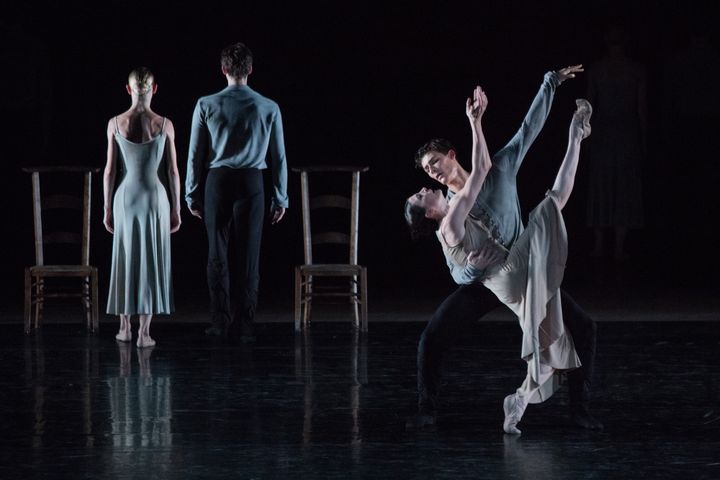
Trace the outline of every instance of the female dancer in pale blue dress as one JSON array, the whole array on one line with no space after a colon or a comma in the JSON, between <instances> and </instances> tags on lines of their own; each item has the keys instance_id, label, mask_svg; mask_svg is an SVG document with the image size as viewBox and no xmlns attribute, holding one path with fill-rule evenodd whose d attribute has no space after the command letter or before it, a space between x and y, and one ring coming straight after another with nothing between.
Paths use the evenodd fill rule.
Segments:
<instances>
[{"instance_id":1,"label":"female dancer in pale blue dress","mask_svg":"<svg viewBox=\"0 0 720 480\"><path fill-rule=\"evenodd\" d=\"M131 71L126 89L132 100L131 108L109 120L107 130L108 145L106 166L104 173L104 226L114 237L107 313L120 316L120 327L115 339L128 343L132 338L130 323L131 315L139 315L137 347L150 347L156 345L149 332L153 314L170 314L173 309L171 276L170 234L179 230L181 222L179 193L180 189L173 125L170 120L155 113L150 108L151 100L157 89L153 75L147 68L142 67ZM163 185L157 173L162 164L167 169L168 191ZM121 178L118 187L114 189L119 173Z\"/></svg>"}]
</instances>

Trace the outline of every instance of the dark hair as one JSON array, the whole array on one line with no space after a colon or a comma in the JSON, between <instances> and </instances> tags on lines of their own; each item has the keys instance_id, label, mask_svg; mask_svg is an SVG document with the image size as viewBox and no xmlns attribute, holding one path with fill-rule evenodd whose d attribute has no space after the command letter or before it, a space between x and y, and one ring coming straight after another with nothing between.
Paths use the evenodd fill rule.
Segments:
<instances>
[{"instance_id":1,"label":"dark hair","mask_svg":"<svg viewBox=\"0 0 720 480\"><path fill-rule=\"evenodd\" d=\"M247 77L251 70L253 59L251 51L242 43L236 43L223 49L221 53L221 64L230 76L237 79Z\"/></svg>"},{"instance_id":2,"label":"dark hair","mask_svg":"<svg viewBox=\"0 0 720 480\"><path fill-rule=\"evenodd\" d=\"M451 150L456 150L449 140L438 138L434 138L422 145L417 151L415 155L415 163L417 167L422 167L422 160L425 155L430 152L438 152L446 155Z\"/></svg>"},{"instance_id":3,"label":"dark hair","mask_svg":"<svg viewBox=\"0 0 720 480\"><path fill-rule=\"evenodd\" d=\"M410 234L413 241L431 235L437 230L439 226L437 221L426 217L426 210L425 208L407 201L406 200L404 211L405 219L410 230Z\"/></svg>"}]
</instances>

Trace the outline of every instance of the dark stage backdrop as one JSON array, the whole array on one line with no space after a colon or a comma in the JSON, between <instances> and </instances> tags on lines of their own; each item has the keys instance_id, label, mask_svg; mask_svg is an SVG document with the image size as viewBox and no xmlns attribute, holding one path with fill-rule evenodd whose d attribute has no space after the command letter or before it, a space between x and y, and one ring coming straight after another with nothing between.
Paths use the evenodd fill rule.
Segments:
<instances>
[{"instance_id":1,"label":"dark stage backdrop","mask_svg":"<svg viewBox=\"0 0 720 480\"><path fill-rule=\"evenodd\" d=\"M650 147L642 168L646 225L628 238L632 262L646 273L648 283L694 285L718 284L718 159L716 141L720 119L715 85L720 75L718 36L711 27L717 12L713 2L525 2L270 2L194 2L192 8L164 2L55 2L54 6L30 3L5 10L1 20L2 84L3 213L1 301L5 307L21 304L23 267L33 259L30 178L20 167L41 164L105 165L107 120L130 105L124 87L129 70L143 64L153 69L159 88L152 107L175 122L181 175L184 179L190 120L196 99L225 87L219 68L219 49L232 42L245 41L256 55L250 86L278 102L283 112L289 166L320 163L369 164L361 183L360 258L368 267L375 302L449 292L453 285L436 242L411 243L402 219L403 200L418 188L432 183L413 167L413 153L428 137L443 136L453 140L467 166L470 143L463 101L477 83L487 91L490 103L485 124L491 152L501 147L516 130L546 71L577 63L589 64L600 57L602 25L614 17L629 27L631 56L645 65L648 75ZM559 87L549 120L521 168L519 183L524 212L528 212L551 184L565 148L567 126L576 98L583 95L587 84L582 76ZM290 302L293 266L302 259L298 177L289 174L290 209L281 225L266 228L262 254L262 294L265 302ZM173 237L174 279L179 296L204 295L205 235L201 223L184 211L182 230ZM581 161L576 191L566 210L571 252L568 280L571 284L585 268L592 238L585 224L587 170ZM91 260L100 267L104 298L112 243L101 222L102 189L101 175L95 178Z\"/></svg>"}]
</instances>

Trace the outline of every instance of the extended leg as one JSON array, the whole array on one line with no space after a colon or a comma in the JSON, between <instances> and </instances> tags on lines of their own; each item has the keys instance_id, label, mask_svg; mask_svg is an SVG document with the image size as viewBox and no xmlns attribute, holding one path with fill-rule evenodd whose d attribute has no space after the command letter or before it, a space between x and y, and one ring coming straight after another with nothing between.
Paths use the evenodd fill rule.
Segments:
<instances>
[{"instance_id":1,"label":"extended leg","mask_svg":"<svg viewBox=\"0 0 720 480\"><path fill-rule=\"evenodd\" d=\"M581 427L591 429L602 429L602 423L592 417L589 412L589 406L596 351L596 325L593 319L565 292L561 290L561 297L564 323L573 338L576 350L583 366L568 373L568 379L569 397L572 419L575 424Z\"/></svg>"},{"instance_id":2,"label":"extended leg","mask_svg":"<svg viewBox=\"0 0 720 480\"><path fill-rule=\"evenodd\" d=\"M589 120L592 110L589 103L585 100L579 99L577 102L578 107L573 116L570 127L568 145L566 153L557 175L552 189L557 195L561 210L567 202L573 189L576 172L579 158L580 146L582 140L588 136L590 132Z\"/></svg>"},{"instance_id":3,"label":"extended leg","mask_svg":"<svg viewBox=\"0 0 720 480\"><path fill-rule=\"evenodd\" d=\"M470 326L487 313L501 304L496 297L480 283L461 286L442 303L435 313L423 332L418 346L417 359L418 408L419 412L417 417L409 420L407 426L410 428L433 424L438 406L438 396L441 379L442 360L445 353L458 338L467 332Z\"/></svg>"}]
</instances>

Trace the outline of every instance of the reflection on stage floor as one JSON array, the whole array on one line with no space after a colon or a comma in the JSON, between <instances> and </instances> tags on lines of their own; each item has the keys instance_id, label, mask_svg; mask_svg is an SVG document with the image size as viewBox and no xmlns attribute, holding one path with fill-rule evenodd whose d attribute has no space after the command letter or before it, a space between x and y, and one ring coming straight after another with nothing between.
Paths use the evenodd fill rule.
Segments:
<instances>
[{"instance_id":1,"label":"reflection on stage floor","mask_svg":"<svg viewBox=\"0 0 720 480\"><path fill-rule=\"evenodd\" d=\"M23 337L20 327L3 325L0 391L2 421L0 478L17 478L528 478L537 479L634 478L642 474L654 478L720 478L720 372L717 354L720 349L720 333L715 322L604 322L599 325L598 369L595 381L594 411L607 427L600 433L574 429L567 423L566 391L561 391L544 404L530 406L523 421L521 437L503 436L501 400L524 378L524 363L518 356L519 328L511 322L480 322L447 357L440 419L434 431L405 432L403 419L415 409L415 351L423 323L372 324L369 336L360 335L345 323L314 323L307 333L295 335L290 324L261 324L256 344L203 338L202 325L159 323L152 330L158 345L150 350L115 342L110 325L97 336L86 335L78 324L45 325L35 336Z\"/></svg>"}]
</instances>

